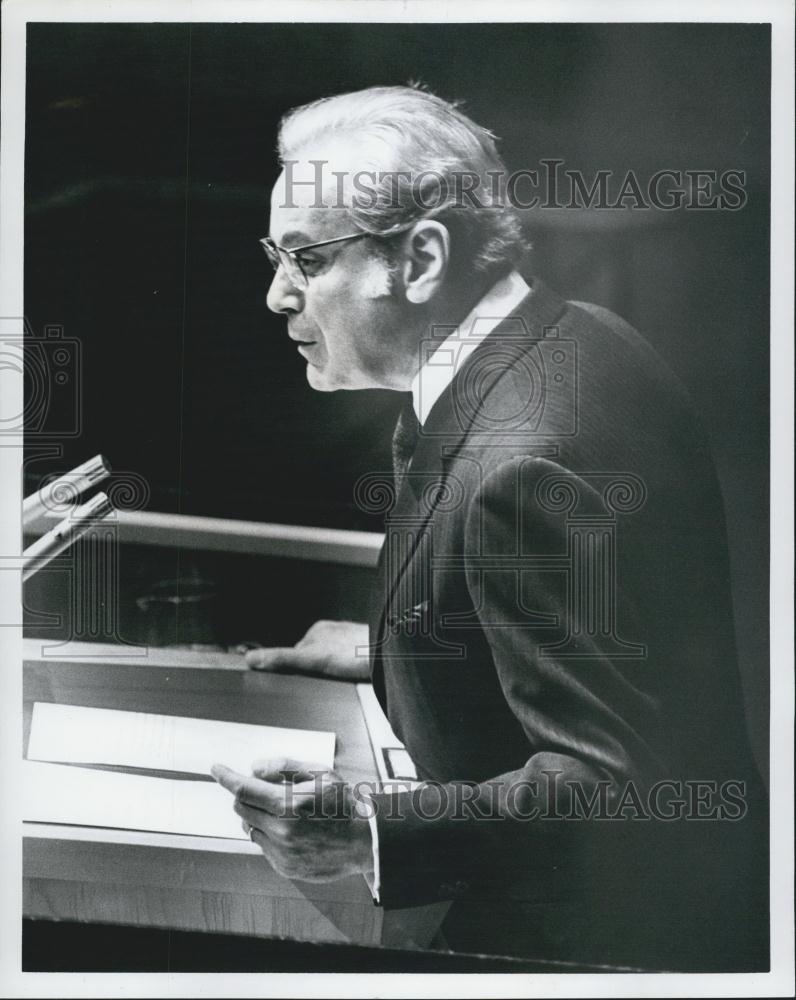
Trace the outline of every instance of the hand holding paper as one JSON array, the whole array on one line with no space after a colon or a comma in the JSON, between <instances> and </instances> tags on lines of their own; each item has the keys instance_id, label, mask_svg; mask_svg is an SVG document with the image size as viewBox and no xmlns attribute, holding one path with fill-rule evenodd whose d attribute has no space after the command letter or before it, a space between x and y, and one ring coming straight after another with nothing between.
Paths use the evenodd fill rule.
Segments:
<instances>
[{"instance_id":1,"label":"hand holding paper","mask_svg":"<svg viewBox=\"0 0 796 1000\"><path fill-rule=\"evenodd\" d=\"M320 761L316 767L329 773L334 761L335 734L211 720L36 702L34 706L25 770L25 819L31 821L244 839L223 790L211 781L175 780L165 774L181 772L209 777L211 764L222 755L246 773L262 755L288 751ZM107 765L163 772L164 777L94 770L64 764Z\"/></svg>"},{"instance_id":2,"label":"hand holding paper","mask_svg":"<svg viewBox=\"0 0 796 1000\"><path fill-rule=\"evenodd\" d=\"M281 758L259 762L254 767L252 776L248 777L222 764L213 765L212 774L218 783L234 795L234 811L244 820L244 827L277 872L285 877L318 882L329 881L352 874L370 872L373 866L370 826L367 815L368 805L356 796L353 788L327 766Z\"/></svg>"}]
</instances>

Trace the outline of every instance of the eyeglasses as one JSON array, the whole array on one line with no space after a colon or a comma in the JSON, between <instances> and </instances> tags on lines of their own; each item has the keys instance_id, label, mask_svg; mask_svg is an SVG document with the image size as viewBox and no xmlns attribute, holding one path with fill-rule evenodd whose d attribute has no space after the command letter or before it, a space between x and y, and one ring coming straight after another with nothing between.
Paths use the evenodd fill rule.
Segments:
<instances>
[{"instance_id":1,"label":"eyeglasses","mask_svg":"<svg viewBox=\"0 0 796 1000\"><path fill-rule=\"evenodd\" d=\"M313 275L306 273L307 262L302 263L298 254L321 247L374 235L368 232L360 231L356 233L287 249L277 244L269 237L264 238L259 241L275 271L282 266L289 281L295 287L302 290L308 288L309 280Z\"/></svg>"}]
</instances>

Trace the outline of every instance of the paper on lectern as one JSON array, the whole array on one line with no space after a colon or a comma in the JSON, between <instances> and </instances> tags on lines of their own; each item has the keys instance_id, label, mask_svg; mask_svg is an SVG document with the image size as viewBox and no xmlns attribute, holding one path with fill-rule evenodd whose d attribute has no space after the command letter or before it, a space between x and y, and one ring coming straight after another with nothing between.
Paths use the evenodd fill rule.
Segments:
<instances>
[{"instance_id":1,"label":"paper on lectern","mask_svg":"<svg viewBox=\"0 0 796 1000\"><path fill-rule=\"evenodd\" d=\"M123 766L145 769L208 775L213 763L224 763L245 774L250 774L253 761L264 758L285 757L334 767L335 733L282 728L230 722L38 702L34 704L27 758L32 761Z\"/></svg>"},{"instance_id":2,"label":"paper on lectern","mask_svg":"<svg viewBox=\"0 0 796 1000\"><path fill-rule=\"evenodd\" d=\"M97 770L84 767L34 762L26 759L23 764L24 820L35 822L144 831L246 840L240 819L233 811L233 797L215 782L171 779Z\"/></svg>"}]
</instances>

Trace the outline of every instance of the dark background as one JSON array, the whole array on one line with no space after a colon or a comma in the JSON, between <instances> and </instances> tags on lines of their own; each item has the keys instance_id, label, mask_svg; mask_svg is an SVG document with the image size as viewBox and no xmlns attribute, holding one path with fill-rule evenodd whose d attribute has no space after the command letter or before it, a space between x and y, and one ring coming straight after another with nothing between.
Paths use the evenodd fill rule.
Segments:
<instances>
[{"instance_id":1,"label":"dark background","mask_svg":"<svg viewBox=\"0 0 796 1000\"><path fill-rule=\"evenodd\" d=\"M63 439L60 459L27 456L25 493L44 477L103 451L116 469L136 471L151 485L150 510L379 530L379 524L353 507L352 486L359 474L387 467L396 403L388 392L314 394L280 320L264 306L271 271L256 240L267 233L269 191L278 171L275 161L276 125L286 109L330 93L419 79L444 98L462 98L471 117L497 132L509 169L534 168L542 158L557 157L589 175L601 168L648 177L659 169L745 169L748 202L741 211L530 212L527 228L535 246L533 270L567 297L596 302L614 310L640 329L688 386L711 438L727 505L740 657L753 740L765 771L768 704L768 509L769 27L762 25L307 25L31 24L27 44L25 309L34 333L53 323L81 343L82 407L79 435ZM69 415L52 412L50 430L68 427Z\"/></svg>"}]
</instances>

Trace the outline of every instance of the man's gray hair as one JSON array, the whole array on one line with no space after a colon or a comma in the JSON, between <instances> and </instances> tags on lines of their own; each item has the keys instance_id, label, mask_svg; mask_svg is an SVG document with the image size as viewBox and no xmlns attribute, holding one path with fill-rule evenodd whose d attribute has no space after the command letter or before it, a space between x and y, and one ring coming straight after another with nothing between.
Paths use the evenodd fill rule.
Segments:
<instances>
[{"instance_id":1,"label":"man's gray hair","mask_svg":"<svg viewBox=\"0 0 796 1000\"><path fill-rule=\"evenodd\" d=\"M382 236L399 232L418 219L434 217L447 226L452 232L452 260L464 268L486 273L502 272L521 264L528 249L516 209L504 200L506 169L496 147L494 135L461 112L454 103L450 103L417 86L376 87L321 99L290 111L281 121L277 147L282 164L317 150L326 142L349 137L364 154L356 170L376 172L369 185L372 197L352 199L349 209L354 222L365 231Z\"/></svg>"}]
</instances>

